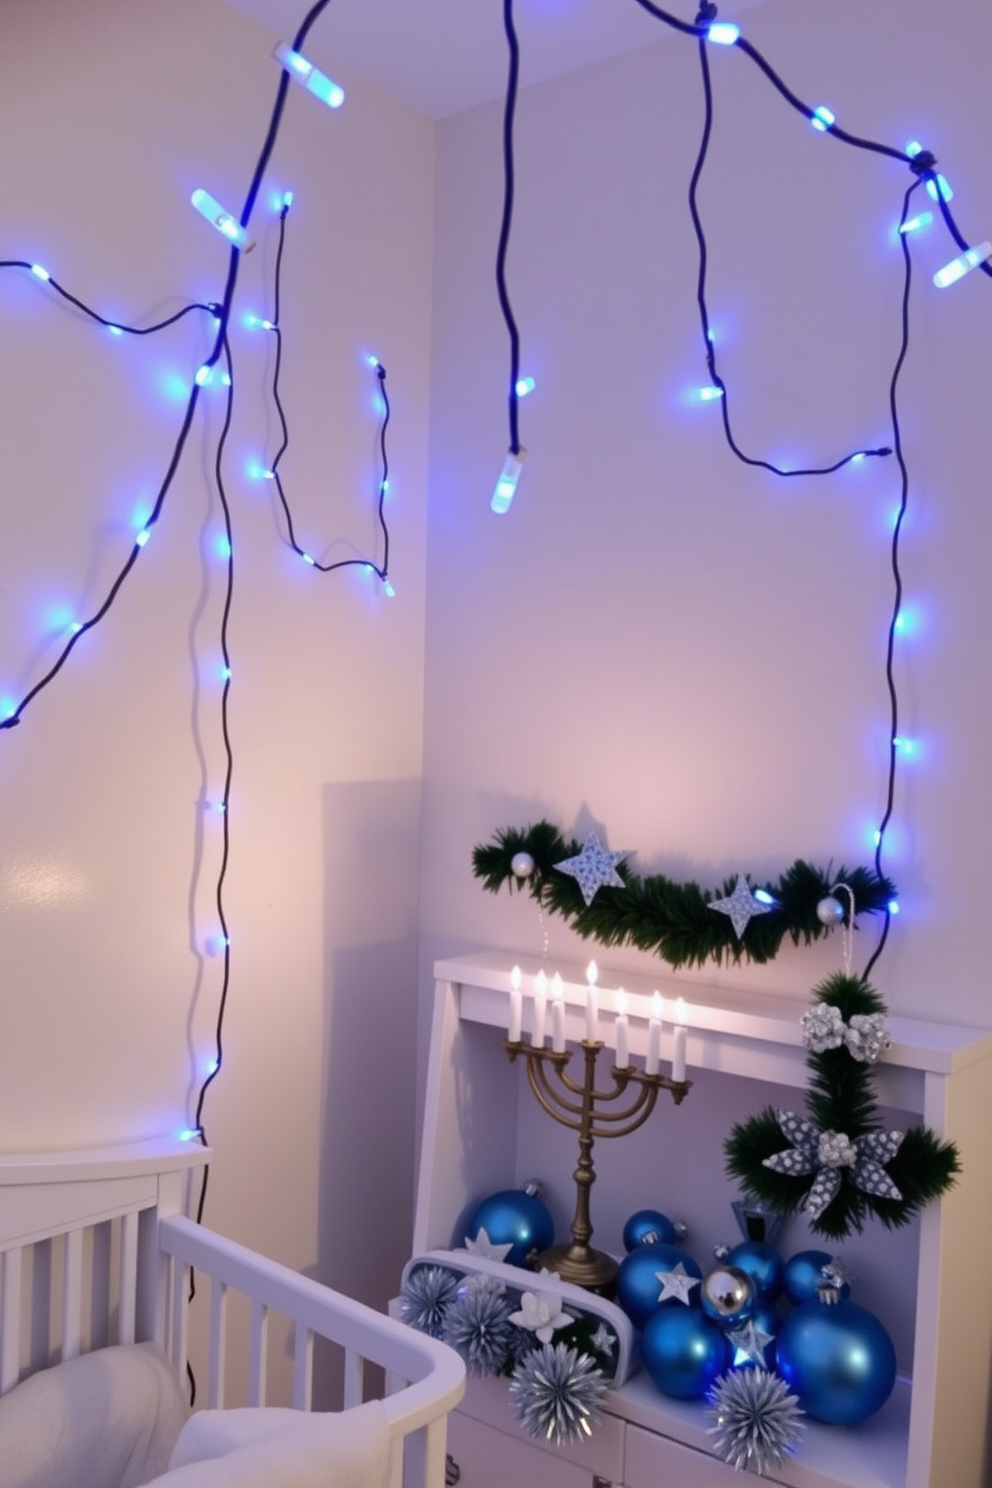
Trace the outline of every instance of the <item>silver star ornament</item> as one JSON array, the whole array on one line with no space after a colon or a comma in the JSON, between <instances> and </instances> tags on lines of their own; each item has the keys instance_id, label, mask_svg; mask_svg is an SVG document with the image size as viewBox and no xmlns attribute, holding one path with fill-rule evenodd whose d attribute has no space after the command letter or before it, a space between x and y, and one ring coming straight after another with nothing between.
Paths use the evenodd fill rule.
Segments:
<instances>
[{"instance_id":1,"label":"silver star ornament","mask_svg":"<svg viewBox=\"0 0 992 1488\"><path fill-rule=\"evenodd\" d=\"M555 864L556 869L575 878L578 884L586 906L590 905L600 887L624 887L624 881L616 871L616 863L627 855L622 851L610 851L603 848L595 832L589 832L580 854Z\"/></svg>"},{"instance_id":2,"label":"silver star ornament","mask_svg":"<svg viewBox=\"0 0 992 1488\"><path fill-rule=\"evenodd\" d=\"M481 1226L475 1239L469 1236L465 1236L465 1250L481 1258L493 1260L500 1262L504 1261L513 1247L512 1241L504 1244L491 1241L485 1227Z\"/></svg>"},{"instance_id":3,"label":"silver star ornament","mask_svg":"<svg viewBox=\"0 0 992 1488\"><path fill-rule=\"evenodd\" d=\"M709 902L709 908L728 915L738 939L742 936L751 918L768 913L775 906L768 904L764 904L755 898L744 876L739 874L731 896Z\"/></svg>"},{"instance_id":4,"label":"silver star ornament","mask_svg":"<svg viewBox=\"0 0 992 1488\"><path fill-rule=\"evenodd\" d=\"M700 1286L700 1280L688 1274L683 1263L679 1261L671 1270L654 1273L661 1284L658 1301L663 1302L669 1299L674 1299L686 1305L690 1305L692 1288Z\"/></svg>"}]
</instances>

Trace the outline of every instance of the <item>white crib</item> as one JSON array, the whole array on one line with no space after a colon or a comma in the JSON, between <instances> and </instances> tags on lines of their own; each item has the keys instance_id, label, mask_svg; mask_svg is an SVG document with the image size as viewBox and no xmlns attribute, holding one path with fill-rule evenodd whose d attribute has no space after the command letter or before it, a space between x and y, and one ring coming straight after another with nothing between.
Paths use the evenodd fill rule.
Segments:
<instances>
[{"instance_id":1,"label":"white crib","mask_svg":"<svg viewBox=\"0 0 992 1488\"><path fill-rule=\"evenodd\" d=\"M455 1352L392 1319L221 1237L183 1216L191 1177L210 1154L194 1143L163 1141L103 1150L0 1156L0 1398L40 1371L112 1345L151 1342L161 1350L185 1390L187 1366L189 1272L193 1269L198 1294L210 1294L206 1368L198 1359L202 1405L223 1409L230 1300L239 1292L250 1300L248 1399L238 1405L266 1406L266 1351L270 1316L288 1318L293 1336L293 1406L301 1412L312 1409L314 1340L324 1337L344 1351L344 1411L363 1402L366 1360L383 1367L387 1383L382 1407L388 1422L391 1488L404 1481L444 1488L446 1416L464 1393L464 1368Z\"/></svg>"}]
</instances>

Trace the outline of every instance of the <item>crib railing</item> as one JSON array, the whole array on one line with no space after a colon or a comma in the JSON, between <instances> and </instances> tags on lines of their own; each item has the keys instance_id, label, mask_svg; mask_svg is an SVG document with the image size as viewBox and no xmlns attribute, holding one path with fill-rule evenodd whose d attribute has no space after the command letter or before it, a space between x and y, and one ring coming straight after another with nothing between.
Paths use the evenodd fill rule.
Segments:
<instances>
[{"instance_id":1,"label":"crib railing","mask_svg":"<svg viewBox=\"0 0 992 1488\"><path fill-rule=\"evenodd\" d=\"M239 1293L251 1300L247 1404L265 1405L269 1319L274 1315L288 1319L293 1331L293 1405L304 1410L312 1407L314 1346L316 1338L325 1338L344 1351L344 1409L361 1403L365 1397L365 1363L379 1364L387 1371L388 1392L383 1401L394 1443L393 1483L401 1482L404 1441L417 1432L421 1462L411 1476L422 1477L426 1488L443 1488L447 1416L464 1392L464 1367L459 1357L445 1346L372 1309L177 1215L158 1220L158 1244L166 1270L159 1289L160 1311L154 1332L180 1375L185 1373L188 1353L189 1271L195 1271L197 1290L205 1286L210 1290L206 1405L223 1408L230 1294Z\"/></svg>"}]
</instances>

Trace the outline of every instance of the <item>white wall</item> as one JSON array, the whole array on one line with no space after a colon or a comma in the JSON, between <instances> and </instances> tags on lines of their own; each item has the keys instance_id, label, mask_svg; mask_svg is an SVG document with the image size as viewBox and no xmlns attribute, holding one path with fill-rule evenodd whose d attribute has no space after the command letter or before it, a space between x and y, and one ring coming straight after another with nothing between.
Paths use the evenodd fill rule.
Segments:
<instances>
[{"instance_id":1,"label":"white wall","mask_svg":"<svg viewBox=\"0 0 992 1488\"><path fill-rule=\"evenodd\" d=\"M695 300L697 251L685 202L703 117L696 43L660 30L657 45L522 92L516 129L518 193L507 275L536 392L520 409L527 462L513 509L498 520L487 504L507 443L504 403L509 353L492 281L502 190L498 104L450 119L440 125L429 546L422 988L436 954L485 945L540 952L541 926L527 896L491 898L471 876L471 849L499 829L547 815L581 837L591 827L639 869L713 886L737 871L776 878L794 859L868 865L884 801L888 720L883 653L893 598L887 545L900 486L894 460L866 462L828 479L787 482L741 466L724 445L716 406L686 406L682 391L706 380ZM921 741L918 758L901 772L885 861L903 905L875 979L893 1009L981 1025L990 1019L984 944L990 790L985 757L990 715L983 647L988 632L990 284L977 278L939 293L929 275L957 250L940 227L918 244L910 350L899 398L912 489L901 554L907 604L922 622L896 657L903 732ZM710 245L709 302L737 435L750 453L827 463L861 444L889 444L888 387L900 339L901 261L892 234L911 175L904 166L814 133L740 53L711 51L717 123L699 195ZM991 14L978 0L947 6L766 3L746 14L746 33L804 100L828 103L848 130L901 147L913 134L934 150L952 183L962 232L981 240L992 220L985 123ZM772 966L700 972L706 978L801 993L841 962L838 942L784 952ZM551 959L587 960L590 948L552 922ZM650 957L610 950L600 963L652 966ZM875 941L870 921L858 936L859 965Z\"/></svg>"},{"instance_id":2,"label":"white wall","mask_svg":"<svg viewBox=\"0 0 992 1488\"><path fill-rule=\"evenodd\" d=\"M411 1186L407 1137L414 1110L415 955L421 754L426 461L433 125L358 83L335 115L294 87L255 222L259 246L244 259L233 328L236 403L225 468L234 527L231 855L224 897L233 945L223 1070L206 1101L205 1124L216 1153L206 1218L218 1228L381 1302L394 1282L407 1246L408 1220L383 1225L383 1194L408 1216ZM204 948L215 930L221 818L203 807L223 790L219 671L224 568L212 544L223 523L212 471L222 396L209 390L158 528L105 622L82 639L61 675L0 741L0 1139L7 1148L89 1144L179 1131L213 1045L223 963ZM188 203L199 184L239 212L267 126L279 75L269 32L212 0L9 0L0 14L0 257L42 262L71 291L112 318L143 324L189 300L221 298L228 250ZM0 271L2 483L0 558L0 695L20 698L59 654L49 612L92 614L133 544L132 511L162 480L184 407L161 393L167 372L190 381L209 341L194 316L158 338L120 340L84 321L24 271ZM267 390L272 342L237 323L243 310L272 314L273 192L294 189L283 279L283 394L293 440L282 466L302 543L323 558L369 553L378 559L376 379L363 358L374 350L389 370L393 602L359 569L322 578L289 551L271 485L245 479L248 456L275 453L279 432ZM371 1031L357 1060L351 1034L359 1020Z\"/></svg>"}]
</instances>

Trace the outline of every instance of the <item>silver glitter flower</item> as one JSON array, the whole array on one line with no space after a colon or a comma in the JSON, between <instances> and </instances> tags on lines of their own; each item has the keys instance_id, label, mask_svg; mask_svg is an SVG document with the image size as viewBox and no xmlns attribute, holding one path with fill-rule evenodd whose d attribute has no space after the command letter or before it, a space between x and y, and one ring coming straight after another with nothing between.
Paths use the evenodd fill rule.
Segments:
<instances>
[{"instance_id":1,"label":"silver glitter flower","mask_svg":"<svg viewBox=\"0 0 992 1488\"><path fill-rule=\"evenodd\" d=\"M443 1338L462 1356L470 1375L489 1375L498 1373L510 1356L513 1330L509 1319L512 1305L501 1282L492 1277L480 1275L471 1278L459 1291L448 1307L445 1316Z\"/></svg>"},{"instance_id":2,"label":"silver glitter flower","mask_svg":"<svg viewBox=\"0 0 992 1488\"><path fill-rule=\"evenodd\" d=\"M801 1019L804 1045L815 1053L822 1053L839 1047L845 1042L845 1027L841 1011L835 1006L824 1001L804 1012Z\"/></svg>"},{"instance_id":3,"label":"silver glitter flower","mask_svg":"<svg viewBox=\"0 0 992 1488\"><path fill-rule=\"evenodd\" d=\"M562 1343L545 1344L529 1352L516 1366L509 1387L509 1393L518 1422L529 1435L537 1440L547 1440L559 1445L590 1436L592 1427L599 1418L607 1387L603 1373L592 1357Z\"/></svg>"},{"instance_id":4,"label":"silver glitter flower","mask_svg":"<svg viewBox=\"0 0 992 1488\"><path fill-rule=\"evenodd\" d=\"M457 1275L446 1267L428 1265L418 1267L411 1272L401 1289L399 1308L401 1321L434 1338L441 1338L447 1309L455 1295L459 1282Z\"/></svg>"},{"instance_id":5,"label":"silver glitter flower","mask_svg":"<svg viewBox=\"0 0 992 1488\"><path fill-rule=\"evenodd\" d=\"M860 1062L875 1063L891 1046L891 1039L888 1032L887 1019L883 1013L856 1014L851 1017L844 1033L844 1040L852 1057Z\"/></svg>"},{"instance_id":6,"label":"silver glitter flower","mask_svg":"<svg viewBox=\"0 0 992 1488\"><path fill-rule=\"evenodd\" d=\"M709 1413L716 1418L716 1425L708 1428L717 1454L736 1469L753 1471L760 1475L781 1465L786 1455L791 1455L804 1428L799 1418L803 1415L797 1399L780 1377L761 1367L733 1371L721 1378L709 1393Z\"/></svg>"},{"instance_id":7,"label":"silver glitter flower","mask_svg":"<svg viewBox=\"0 0 992 1488\"><path fill-rule=\"evenodd\" d=\"M779 1110L776 1118L791 1147L762 1160L764 1166L793 1178L815 1173L814 1182L798 1208L816 1221L841 1189L841 1168L850 1167L851 1182L865 1193L888 1199L901 1200L902 1193L885 1170L885 1166L898 1152L905 1133L874 1130L852 1140L842 1133L823 1132L794 1113Z\"/></svg>"}]
</instances>

